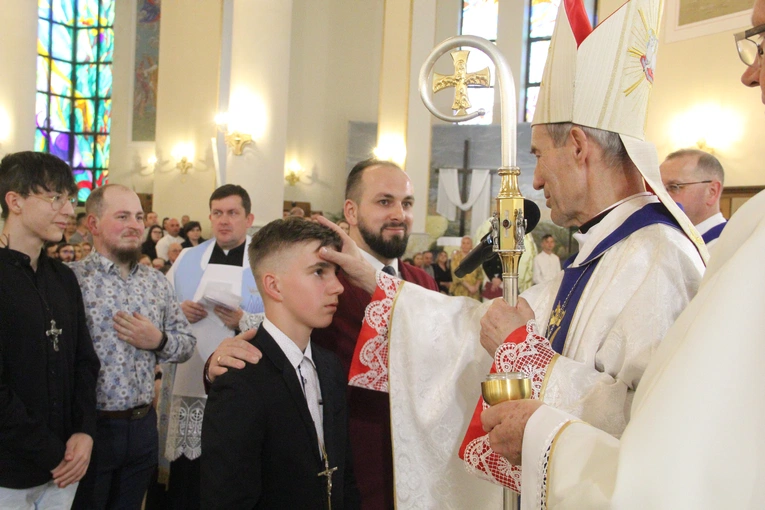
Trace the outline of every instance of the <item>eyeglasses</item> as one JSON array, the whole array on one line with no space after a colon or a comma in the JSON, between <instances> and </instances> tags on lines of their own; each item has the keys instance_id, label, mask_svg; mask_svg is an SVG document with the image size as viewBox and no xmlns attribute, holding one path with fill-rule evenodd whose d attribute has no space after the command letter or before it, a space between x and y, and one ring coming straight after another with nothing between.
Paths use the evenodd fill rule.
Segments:
<instances>
[{"instance_id":1,"label":"eyeglasses","mask_svg":"<svg viewBox=\"0 0 765 510\"><path fill-rule=\"evenodd\" d=\"M758 44L750 38L765 32L765 24L763 24L752 28L740 33L734 34L738 54L741 60L745 65L750 66L754 65L758 57L763 57L763 51L762 42Z\"/></svg>"},{"instance_id":2,"label":"eyeglasses","mask_svg":"<svg viewBox=\"0 0 765 510\"><path fill-rule=\"evenodd\" d=\"M58 194L51 196L47 196L35 194L30 194L28 196L40 199L50 203L53 210L56 211L60 211L64 206L67 203L71 204L73 208L76 207L78 201L77 197L68 197L64 195Z\"/></svg>"},{"instance_id":3,"label":"eyeglasses","mask_svg":"<svg viewBox=\"0 0 765 510\"><path fill-rule=\"evenodd\" d=\"M711 180L700 181L683 183L677 183L669 184L665 186L667 190L670 194L675 194L680 192L686 186L697 184L704 184L711 183Z\"/></svg>"}]
</instances>

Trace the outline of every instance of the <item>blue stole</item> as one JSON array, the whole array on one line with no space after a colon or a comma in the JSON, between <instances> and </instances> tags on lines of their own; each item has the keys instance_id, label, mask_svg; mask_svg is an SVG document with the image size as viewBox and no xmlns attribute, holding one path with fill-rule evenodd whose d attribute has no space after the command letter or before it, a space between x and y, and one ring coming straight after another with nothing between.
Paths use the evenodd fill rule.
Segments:
<instances>
[{"instance_id":1,"label":"blue stole","mask_svg":"<svg viewBox=\"0 0 765 510\"><path fill-rule=\"evenodd\" d=\"M602 241L596 247L586 260L576 267L569 266L564 269L564 276L553 305L546 336L552 345L553 350L560 354L563 350L572 318L582 294L597 265L606 251L635 232L645 227L655 224L665 224L681 230L679 224L662 203L651 203L643 207L631 215L618 227Z\"/></svg>"},{"instance_id":2,"label":"blue stole","mask_svg":"<svg viewBox=\"0 0 765 510\"><path fill-rule=\"evenodd\" d=\"M210 245L216 241L211 239L196 247L189 249L177 263L179 267L175 267L173 284L179 301L192 300L203 275L202 264L202 258ZM243 267L241 292L242 300L241 308L250 313L262 313L264 309L263 302L256 285L252 271L250 267Z\"/></svg>"},{"instance_id":3,"label":"blue stole","mask_svg":"<svg viewBox=\"0 0 765 510\"><path fill-rule=\"evenodd\" d=\"M726 225L727 221L717 225L713 227L701 236L704 241L706 245L707 244L714 240L718 238Z\"/></svg>"}]
</instances>

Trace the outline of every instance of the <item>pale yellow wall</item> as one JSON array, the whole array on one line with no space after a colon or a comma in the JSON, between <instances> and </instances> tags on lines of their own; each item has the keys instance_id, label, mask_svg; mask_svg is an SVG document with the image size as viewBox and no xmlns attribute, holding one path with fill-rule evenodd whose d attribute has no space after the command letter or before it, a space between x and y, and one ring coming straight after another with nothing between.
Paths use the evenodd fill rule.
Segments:
<instances>
[{"instance_id":1,"label":"pale yellow wall","mask_svg":"<svg viewBox=\"0 0 765 510\"><path fill-rule=\"evenodd\" d=\"M132 143L131 128L134 60L135 44L136 0L120 1L115 3L115 40L113 74L111 145L109 182L123 184L140 193L153 193L153 175L141 175L141 165L145 166L148 158L155 153L154 142ZM145 168L142 173L148 173Z\"/></svg>"},{"instance_id":2,"label":"pale yellow wall","mask_svg":"<svg viewBox=\"0 0 765 510\"><path fill-rule=\"evenodd\" d=\"M678 136L673 130L676 119L700 105L711 105L716 109L721 109L734 119L725 132L740 131L739 136L727 147L713 147L726 172L726 186L765 185L765 173L762 167L765 160L765 147L759 134L765 126L765 106L761 103L759 89L747 89L740 82L740 77L745 68L737 56L732 34L740 30L734 30L671 43L666 42L666 26L663 27L657 61L656 78L651 97L646 127L647 138L656 144L660 161L671 151L682 148L676 140ZM622 4L622 0L601 0L599 16L601 20Z\"/></svg>"},{"instance_id":3,"label":"pale yellow wall","mask_svg":"<svg viewBox=\"0 0 765 510\"><path fill-rule=\"evenodd\" d=\"M3 14L3 28L0 32L0 69L4 69L3 78L0 82L0 154L33 149L35 124L35 101L36 71L35 66L37 51L36 43L37 35L37 2L20 2L16 0L0 0L0 10Z\"/></svg>"},{"instance_id":4,"label":"pale yellow wall","mask_svg":"<svg viewBox=\"0 0 765 510\"><path fill-rule=\"evenodd\" d=\"M161 36L159 56L160 62L157 107L157 129L156 144L159 169L154 173L154 208L160 215L179 218L183 213L201 222L205 233L209 230L209 217L208 199L215 186L215 172L211 155L211 139L216 133L214 118L217 108L218 72L222 10L219 0L209 0L190 2L183 0L163 0L162 5ZM184 177L174 167L176 162L171 155L173 148L181 142L194 144L196 151L193 170Z\"/></svg>"},{"instance_id":5,"label":"pale yellow wall","mask_svg":"<svg viewBox=\"0 0 765 510\"><path fill-rule=\"evenodd\" d=\"M296 158L315 182L285 187L284 200L310 201L314 209L337 213L341 211L344 194L349 121L375 122L377 117L382 36L383 0L335 0L331 1L293 0L293 9L286 162Z\"/></svg>"}]
</instances>

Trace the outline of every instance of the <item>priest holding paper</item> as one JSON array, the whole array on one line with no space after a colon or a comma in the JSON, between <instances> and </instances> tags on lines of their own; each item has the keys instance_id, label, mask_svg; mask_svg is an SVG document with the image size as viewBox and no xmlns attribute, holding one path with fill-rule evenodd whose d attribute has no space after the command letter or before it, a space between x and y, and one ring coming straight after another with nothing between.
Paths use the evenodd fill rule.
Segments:
<instances>
[{"instance_id":1,"label":"priest holding paper","mask_svg":"<svg viewBox=\"0 0 765 510\"><path fill-rule=\"evenodd\" d=\"M168 495L174 508L199 508L199 457L201 453L201 428L206 396L201 376L205 362L223 339L234 336L240 328L239 324L245 314L262 314L264 308L250 267L247 248L251 239L246 232L253 222L250 198L246 190L240 186L229 184L217 188L210 197L210 219L214 238L193 248L183 250L167 275L174 289L197 340L197 347L191 359L180 367L164 370L160 428L168 427L164 455L171 462Z\"/></svg>"},{"instance_id":2,"label":"priest holding paper","mask_svg":"<svg viewBox=\"0 0 765 510\"><path fill-rule=\"evenodd\" d=\"M354 257L351 245L345 254L325 256L343 267L355 283L373 294L357 346L350 384L390 392L396 493L399 505L461 509L491 493L499 502L499 490L463 475L464 466L484 479L520 491L521 470L493 451L478 417L483 409L479 385L494 362L495 371L524 371L532 380L534 398L579 417L618 438L630 418L629 409L642 374L667 330L697 291L707 254L702 239L662 186L656 149L644 139L643 127L653 77L661 3L649 0L630 0L593 31L580 1L562 1L540 90L532 132L532 152L537 158L533 186L544 191L555 224L580 227L576 236L580 249L568 269L549 282L528 290L515 308L497 299L489 307L467 299L438 296L371 269ZM535 318L535 322L515 332L518 323Z\"/></svg>"}]
</instances>

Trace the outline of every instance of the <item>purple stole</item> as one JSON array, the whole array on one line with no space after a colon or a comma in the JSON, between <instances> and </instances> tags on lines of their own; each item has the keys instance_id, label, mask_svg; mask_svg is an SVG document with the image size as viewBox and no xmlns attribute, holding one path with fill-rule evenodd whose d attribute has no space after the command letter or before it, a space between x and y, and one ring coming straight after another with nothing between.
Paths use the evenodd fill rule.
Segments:
<instances>
[{"instance_id":1,"label":"purple stole","mask_svg":"<svg viewBox=\"0 0 765 510\"><path fill-rule=\"evenodd\" d=\"M618 227L602 241L597 246L586 260L576 267L568 266L564 269L564 276L553 305L546 335L556 353L561 354L564 347L571 321L582 294L597 265L606 251L635 232L645 227L655 224L666 224L682 231L679 224L662 203L652 203L643 207L631 215ZM569 259L573 262L574 256Z\"/></svg>"}]
</instances>

